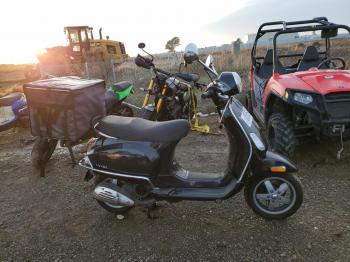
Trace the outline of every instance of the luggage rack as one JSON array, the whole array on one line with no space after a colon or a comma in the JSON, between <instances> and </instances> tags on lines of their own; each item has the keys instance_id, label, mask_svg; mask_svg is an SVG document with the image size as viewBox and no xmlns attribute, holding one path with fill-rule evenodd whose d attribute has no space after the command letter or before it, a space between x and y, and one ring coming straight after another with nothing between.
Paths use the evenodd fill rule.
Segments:
<instances>
[{"instance_id":1,"label":"luggage rack","mask_svg":"<svg viewBox=\"0 0 350 262\"><path fill-rule=\"evenodd\" d=\"M34 156L32 159L34 166L40 168L41 176L45 176L45 168L47 163L59 142L62 147L67 147L71 158L73 167L77 164L72 147L91 137L93 133L92 126L92 120L99 116L103 116L106 114L105 101L105 82L100 79L86 79L74 77L53 77L55 78L44 79L24 84L24 92L26 96L28 104L31 130L32 135L39 138L33 148Z\"/></svg>"},{"instance_id":2,"label":"luggage rack","mask_svg":"<svg viewBox=\"0 0 350 262\"><path fill-rule=\"evenodd\" d=\"M259 36L259 38L266 33L272 32L276 32L290 30L297 29L299 30L305 27L306 29L306 27L310 29L310 27L321 26L325 26L334 25L333 23L329 22L327 18L325 17L317 17L310 20L290 21L292 22L282 21L277 21L264 23L259 27L257 35ZM282 25L282 28L264 29L263 28L268 26L272 26L275 25ZM294 26L297 25L305 25L301 27ZM317 25L312 25L312 24L316 24Z\"/></svg>"}]
</instances>

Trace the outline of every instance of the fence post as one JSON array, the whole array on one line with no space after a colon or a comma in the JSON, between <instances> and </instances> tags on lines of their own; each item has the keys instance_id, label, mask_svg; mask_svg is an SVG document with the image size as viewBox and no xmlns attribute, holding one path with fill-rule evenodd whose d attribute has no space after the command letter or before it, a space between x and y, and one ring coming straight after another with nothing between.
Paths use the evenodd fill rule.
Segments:
<instances>
[{"instance_id":1,"label":"fence post","mask_svg":"<svg viewBox=\"0 0 350 262\"><path fill-rule=\"evenodd\" d=\"M85 72L88 79L90 79L89 69L88 64L89 63L85 62Z\"/></svg>"}]
</instances>

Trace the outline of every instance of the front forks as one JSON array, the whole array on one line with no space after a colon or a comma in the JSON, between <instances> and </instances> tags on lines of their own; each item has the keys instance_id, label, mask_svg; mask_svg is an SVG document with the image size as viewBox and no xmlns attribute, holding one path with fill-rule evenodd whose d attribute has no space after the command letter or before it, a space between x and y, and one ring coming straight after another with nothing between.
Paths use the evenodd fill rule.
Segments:
<instances>
[{"instance_id":1,"label":"front forks","mask_svg":"<svg viewBox=\"0 0 350 262\"><path fill-rule=\"evenodd\" d=\"M149 101L150 95L150 94L153 88L153 82L154 84L153 78L151 81L150 79L149 85L147 89L147 93L144 99L144 101L142 107L148 106L147 105Z\"/></svg>"},{"instance_id":2,"label":"front forks","mask_svg":"<svg viewBox=\"0 0 350 262\"><path fill-rule=\"evenodd\" d=\"M149 84L148 88L147 89L147 93L144 99L142 107L144 108L145 107L148 105L152 90L153 90L154 84L154 80L152 79ZM157 102L156 107L156 113L158 114L160 111L162 107L163 98L165 95L167 90L167 86L165 85L164 84L161 95Z\"/></svg>"}]
</instances>

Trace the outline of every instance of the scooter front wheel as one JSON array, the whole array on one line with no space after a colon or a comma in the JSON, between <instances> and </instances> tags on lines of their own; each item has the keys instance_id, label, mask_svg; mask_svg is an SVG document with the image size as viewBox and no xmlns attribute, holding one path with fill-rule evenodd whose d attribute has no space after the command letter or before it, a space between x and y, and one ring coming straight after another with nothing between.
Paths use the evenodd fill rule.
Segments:
<instances>
[{"instance_id":1,"label":"scooter front wheel","mask_svg":"<svg viewBox=\"0 0 350 262\"><path fill-rule=\"evenodd\" d=\"M248 181L245 187L245 192L244 192L247 203L253 210L257 214L267 219L284 219L294 214L298 210L302 203L303 199L303 192L300 180L294 174L270 174L266 175L256 175L252 177L250 181Z\"/></svg>"}]
</instances>

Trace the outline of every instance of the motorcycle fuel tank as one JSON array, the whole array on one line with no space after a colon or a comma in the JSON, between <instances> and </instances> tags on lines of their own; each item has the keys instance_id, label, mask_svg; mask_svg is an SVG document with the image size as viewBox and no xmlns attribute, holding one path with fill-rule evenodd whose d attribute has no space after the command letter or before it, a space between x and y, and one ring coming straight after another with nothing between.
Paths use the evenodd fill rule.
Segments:
<instances>
[{"instance_id":1,"label":"motorcycle fuel tank","mask_svg":"<svg viewBox=\"0 0 350 262\"><path fill-rule=\"evenodd\" d=\"M154 176L158 174L160 167L160 152L163 146L162 143L137 141L128 141L120 139L106 138L99 138L90 149L87 154L94 169L107 171L116 173L125 174L147 176Z\"/></svg>"}]
</instances>

